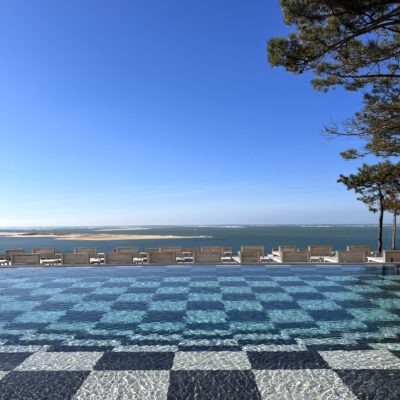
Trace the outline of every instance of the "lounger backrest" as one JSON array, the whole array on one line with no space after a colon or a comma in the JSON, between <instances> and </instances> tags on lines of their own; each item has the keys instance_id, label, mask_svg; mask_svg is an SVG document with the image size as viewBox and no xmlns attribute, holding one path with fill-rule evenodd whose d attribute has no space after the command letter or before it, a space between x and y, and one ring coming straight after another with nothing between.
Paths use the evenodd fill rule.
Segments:
<instances>
[{"instance_id":1,"label":"lounger backrest","mask_svg":"<svg viewBox=\"0 0 400 400\"><path fill-rule=\"evenodd\" d=\"M147 253L147 260L148 264L176 264L176 252L170 251L171 252L164 251L166 252L153 251L151 251Z\"/></svg>"},{"instance_id":2,"label":"lounger backrest","mask_svg":"<svg viewBox=\"0 0 400 400\"><path fill-rule=\"evenodd\" d=\"M261 253L261 256L264 256L264 246L262 245L248 245L244 246L241 246L241 252L252 252L257 251Z\"/></svg>"},{"instance_id":3,"label":"lounger backrest","mask_svg":"<svg viewBox=\"0 0 400 400\"><path fill-rule=\"evenodd\" d=\"M346 249L347 251L360 252L364 252L365 256L370 256L371 252L371 248L370 246L360 245L347 245Z\"/></svg>"},{"instance_id":4,"label":"lounger backrest","mask_svg":"<svg viewBox=\"0 0 400 400\"><path fill-rule=\"evenodd\" d=\"M133 256L137 256L140 254L140 250L139 247L118 247L120 248L116 248L112 251L115 253L132 255Z\"/></svg>"},{"instance_id":5,"label":"lounger backrest","mask_svg":"<svg viewBox=\"0 0 400 400\"><path fill-rule=\"evenodd\" d=\"M384 250L383 253L384 262L399 262L400 264L400 250Z\"/></svg>"},{"instance_id":6,"label":"lounger backrest","mask_svg":"<svg viewBox=\"0 0 400 400\"><path fill-rule=\"evenodd\" d=\"M65 253L61 254L61 263L67 265L86 265L90 264L90 255L87 253Z\"/></svg>"},{"instance_id":7,"label":"lounger backrest","mask_svg":"<svg viewBox=\"0 0 400 400\"><path fill-rule=\"evenodd\" d=\"M222 256L224 252L224 247L218 246L205 246L201 248L201 252L206 253L216 253L221 255Z\"/></svg>"},{"instance_id":8,"label":"lounger backrest","mask_svg":"<svg viewBox=\"0 0 400 400\"><path fill-rule=\"evenodd\" d=\"M160 252L175 252L179 257L182 253L182 248L180 247L160 247Z\"/></svg>"},{"instance_id":9,"label":"lounger backrest","mask_svg":"<svg viewBox=\"0 0 400 400\"><path fill-rule=\"evenodd\" d=\"M97 256L97 250L96 248L92 248L78 247L79 248L75 248L74 251L75 254L89 254L89 257L92 258L96 258Z\"/></svg>"},{"instance_id":10,"label":"lounger backrest","mask_svg":"<svg viewBox=\"0 0 400 400\"><path fill-rule=\"evenodd\" d=\"M353 251L338 251L336 256L338 263L347 263L352 262L350 263L365 262L366 260L366 253L362 251L357 251L359 252Z\"/></svg>"},{"instance_id":11,"label":"lounger backrest","mask_svg":"<svg viewBox=\"0 0 400 400\"><path fill-rule=\"evenodd\" d=\"M11 259L11 264L14 265L40 265L40 254L26 253L23 253L19 254L12 254Z\"/></svg>"},{"instance_id":12,"label":"lounger backrest","mask_svg":"<svg viewBox=\"0 0 400 400\"><path fill-rule=\"evenodd\" d=\"M17 254L25 253L25 250L23 248L20 248L16 249L9 249L5 251L5 258L11 261L12 255Z\"/></svg>"},{"instance_id":13,"label":"lounger backrest","mask_svg":"<svg viewBox=\"0 0 400 400\"><path fill-rule=\"evenodd\" d=\"M263 252L259 249L247 249L242 247L242 249L239 253L239 259L242 264L251 263L258 263L260 262L260 258L263 256Z\"/></svg>"},{"instance_id":14,"label":"lounger backrest","mask_svg":"<svg viewBox=\"0 0 400 400\"><path fill-rule=\"evenodd\" d=\"M310 256L331 256L332 254L332 246L328 245L311 245L307 247L310 254Z\"/></svg>"},{"instance_id":15,"label":"lounger backrest","mask_svg":"<svg viewBox=\"0 0 400 400\"><path fill-rule=\"evenodd\" d=\"M105 253L105 264L119 264L117 265L126 264L132 264L133 262L133 255L128 253L124 253L113 252L109 253Z\"/></svg>"},{"instance_id":16,"label":"lounger backrest","mask_svg":"<svg viewBox=\"0 0 400 400\"><path fill-rule=\"evenodd\" d=\"M281 253L281 261L282 263L303 262L309 262L310 260L310 253L306 250L302 250L292 251L286 250Z\"/></svg>"},{"instance_id":17,"label":"lounger backrest","mask_svg":"<svg viewBox=\"0 0 400 400\"><path fill-rule=\"evenodd\" d=\"M32 251L33 254L40 254L41 258L48 259L54 259L56 255L56 249L54 248L33 248Z\"/></svg>"},{"instance_id":18,"label":"lounger backrest","mask_svg":"<svg viewBox=\"0 0 400 400\"><path fill-rule=\"evenodd\" d=\"M286 246L280 246L279 245L278 250L280 253L287 252L294 252L298 249L294 246L290 246L284 245Z\"/></svg>"},{"instance_id":19,"label":"lounger backrest","mask_svg":"<svg viewBox=\"0 0 400 400\"><path fill-rule=\"evenodd\" d=\"M220 263L221 261L222 253L218 250L213 252L211 251L207 251L199 250L201 251L196 251L193 256L194 258L194 263L209 264Z\"/></svg>"}]
</instances>

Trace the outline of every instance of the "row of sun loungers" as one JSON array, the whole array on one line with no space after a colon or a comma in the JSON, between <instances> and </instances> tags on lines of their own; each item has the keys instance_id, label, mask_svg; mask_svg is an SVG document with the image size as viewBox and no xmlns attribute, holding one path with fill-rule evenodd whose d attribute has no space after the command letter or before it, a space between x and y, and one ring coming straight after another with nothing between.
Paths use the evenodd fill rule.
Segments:
<instances>
[{"instance_id":1,"label":"row of sun loungers","mask_svg":"<svg viewBox=\"0 0 400 400\"><path fill-rule=\"evenodd\" d=\"M142 264L211 264L232 263L247 264L270 263L283 263L287 264L316 262L323 263L363 263L367 262L378 263L400 263L400 250L384 250L381 255L372 254L370 246L350 245L344 250L333 252L332 245L320 246L309 246L305 249L300 249L293 246L281 246L273 249L271 254L265 255L263 246L242 246L237 255L233 254L231 248L219 246L207 246L199 248L167 247L145 249L142 253L138 247L118 247L107 253L98 253L96 248L75 248L73 253L59 253L53 248L34 248L31 253L26 253L24 249L5 250L4 258L0 258L0 265L83 265L96 264L119 265Z\"/></svg>"}]
</instances>

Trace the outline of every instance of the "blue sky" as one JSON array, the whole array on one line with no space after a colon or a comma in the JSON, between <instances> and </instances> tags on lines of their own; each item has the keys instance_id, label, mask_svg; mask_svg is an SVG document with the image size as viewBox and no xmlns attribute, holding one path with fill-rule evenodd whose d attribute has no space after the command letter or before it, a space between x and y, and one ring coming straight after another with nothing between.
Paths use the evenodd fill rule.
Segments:
<instances>
[{"instance_id":1,"label":"blue sky","mask_svg":"<svg viewBox=\"0 0 400 400\"><path fill-rule=\"evenodd\" d=\"M286 34L277 0L229 1L139 0L71 0L63 2L50 0L0 0L0 167L1 173L0 226L139 224L314 223L371 223L377 219L336 181L339 174L354 171L360 162L344 162L338 153L353 144L344 140L328 140L320 135L322 125L349 117L360 105L360 95L336 90L327 94L314 91L309 82L310 76L295 76L267 65L265 48L268 37Z\"/></svg>"}]
</instances>

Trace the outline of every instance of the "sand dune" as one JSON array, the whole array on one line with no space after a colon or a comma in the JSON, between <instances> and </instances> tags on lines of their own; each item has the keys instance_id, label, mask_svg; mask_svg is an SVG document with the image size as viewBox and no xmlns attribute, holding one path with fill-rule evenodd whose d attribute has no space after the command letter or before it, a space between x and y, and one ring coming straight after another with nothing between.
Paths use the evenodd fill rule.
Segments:
<instances>
[{"instance_id":1,"label":"sand dune","mask_svg":"<svg viewBox=\"0 0 400 400\"><path fill-rule=\"evenodd\" d=\"M68 233L54 233L32 232L0 232L0 236L6 237L21 238L53 238L56 240L83 240L87 241L116 240L146 240L169 239L185 239L196 238L200 236L187 236L165 235L151 235L129 234L125 235L121 234L90 234Z\"/></svg>"}]
</instances>

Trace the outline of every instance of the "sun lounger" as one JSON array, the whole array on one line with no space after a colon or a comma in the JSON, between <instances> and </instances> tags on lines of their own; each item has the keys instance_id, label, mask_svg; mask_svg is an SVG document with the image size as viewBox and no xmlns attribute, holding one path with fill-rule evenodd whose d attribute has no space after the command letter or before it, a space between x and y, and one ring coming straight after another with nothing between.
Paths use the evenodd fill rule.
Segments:
<instances>
[{"instance_id":1,"label":"sun lounger","mask_svg":"<svg viewBox=\"0 0 400 400\"><path fill-rule=\"evenodd\" d=\"M74 249L74 253L77 254L89 254L89 262L93 264L100 264L102 260L98 253L97 250L97 248L89 248L83 247L79 247Z\"/></svg>"},{"instance_id":2,"label":"sun lounger","mask_svg":"<svg viewBox=\"0 0 400 400\"><path fill-rule=\"evenodd\" d=\"M122 253L113 252L109 253L106 253L104 259L105 264L110 265L124 265L129 264L127 265L133 264L133 255L128 253Z\"/></svg>"},{"instance_id":3,"label":"sun lounger","mask_svg":"<svg viewBox=\"0 0 400 400\"><path fill-rule=\"evenodd\" d=\"M299 249L291 250L287 248L280 252L279 256L274 255L273 257L276 262L281 263L306 263L310 262L310 254L308 250L306 249Z\"/></svg>"},{"instance_id":4,"label":"sun lounger","mask_svg":"<svg viewBox=\"0 0 400 400\"><path fill-rule=\"evenodd\" d=\"M311 245L307 247L310 254L310 260L313 261L323 261L323 257L329 257L333 255L332 248L332 246L328 245Z\"/></svg>"},{"instance_id":5,"label":"sun lounger","mask_svg":"<svg viewBox=\"0 0 400 400\"><path fill-rule=\"evenodd\" d=\"M90 263L90 255L87 253L65 253L61 254L61 263L64 265L89 265Z\"/></svg>"},{"instance_id":6,"label":"sun lounger","mask_svg":"<svg viewBox=\"0 0 400 400\"><path fill-rule=\"evenodd\" d=\"M298 249L294 246L290 246L284 245L286 246L280 246L277 248L273 248L272 251L272 255L274 256L278 256L278 258L281 254L281 253L286 251L291 252L295 251Z\"/></svg>"},{"instance_id":7,"label":"sun lounger","mask_svg":"<svg viewBox=\"0 0 400 400\"><path fill-rule=\"evenodd\" d=\"M11 259L11 265L17 265L21 266L26 265L40 265L40 254L26 253L23 253L19 254L12 254Z\"/></svg>"},{"instance_id":8,"label":"sun lounger","mask_svg":"<svg viewBox=\"0 0 400 400\"><path fill-rule=\"evenodd\" d=\"M369 262L382 263L400 263L400 250L383 250L383 253L381 257L367 257L367 258Z\"/></svg>"},{"instance_id":9,"label":"sun lounger","mask_svg":"<svg viewBox=\"0 0 400 400\"><path fill-rule=\"evenodd\" d=\"M195 264L217 264L222 262L223 250L223 248L213 248L215 249L207 248L205 251L203 248L199 250L201 251L194 251L193 258L195 260L193 260Z\"/></svg>"},{"instance_id":10,"label":"sun lounger","mask_svg":"<svg viewBox=\"0 0 400 400\"><path fill-rule=\"evenodd\" d=\"M113 252L117 253L126 254L127 254L134 256L132 257L139 256L140 252L140 251L139 247L121 247L113 249Z\"/></svg>"},{"instance_id":11,"label":"sun lounger","mask_svg":"<svg viewBox=\"0 0 400 400\"><path fill-rule=\"evenodd\" d=\"M5 252L5 258L10 261L11 261L12 257L12 255L16 254L20 254L25 253L25 250L22 248L18 248L16 249L7 249Z\"/></svg>"},{"instance_id":12,"label":"sun lounger","mask_svg":"<svg viewBox=\"0 0 400 400\"><path fill-rule=\"evenodd\" d=\"M240 251L239 252L239 262L242 264L248 264L261 263L261 257L265 256L264 255L264 246L242 246Z\"/></svg>"},{"instance_id":13,"label":"sun lounger","mask_svg":"<svg viewBox=\"0 0 400 400\"><path fill-rule=\"evenodd\" d=\"M338 251L332 256L323 257L323 258L325 262L336 263L364 263L366 260L366 255L364 251L351 251L345 250L347 251Z\"/></svg>"},{"instance_id":14,"label":"sun lounger","mask_svg":"<svg viewBox=\"0 0 400 400\"><path fill-rule=\"evenodd\" d=\"M32 248L32 253L36 254L40 254L40 259L41 257L40 263L44 265L53 265L59 263L60 261L59 257L56 254L56 249L54 248Z\"/></svg>"},{"instance_id":15,"label":"sun lounger","mask_svg":"<svg viewBox=\"0 0 400 400\"><path fill-rule=\"evenodd\" d=\"M167 251L162 252L160 251L149 251L147 254L147 263L150 264L159 264L166 265L170 264L173 265L177 263L177 259L176 252L172 251L167 252Z\"/></svg>"},{"instance_id":16,"label":"sun lounger","mask_svg":"<svg viewBox=\"0 0 400 400\"><path fill-rule=\"evenodd\" d=\"M371 256L371 248L370 246L360 245L347 245L346 249L347 251L356 252L364 252L366 258L367 257Z\"/></svg>"}]
</instances>

